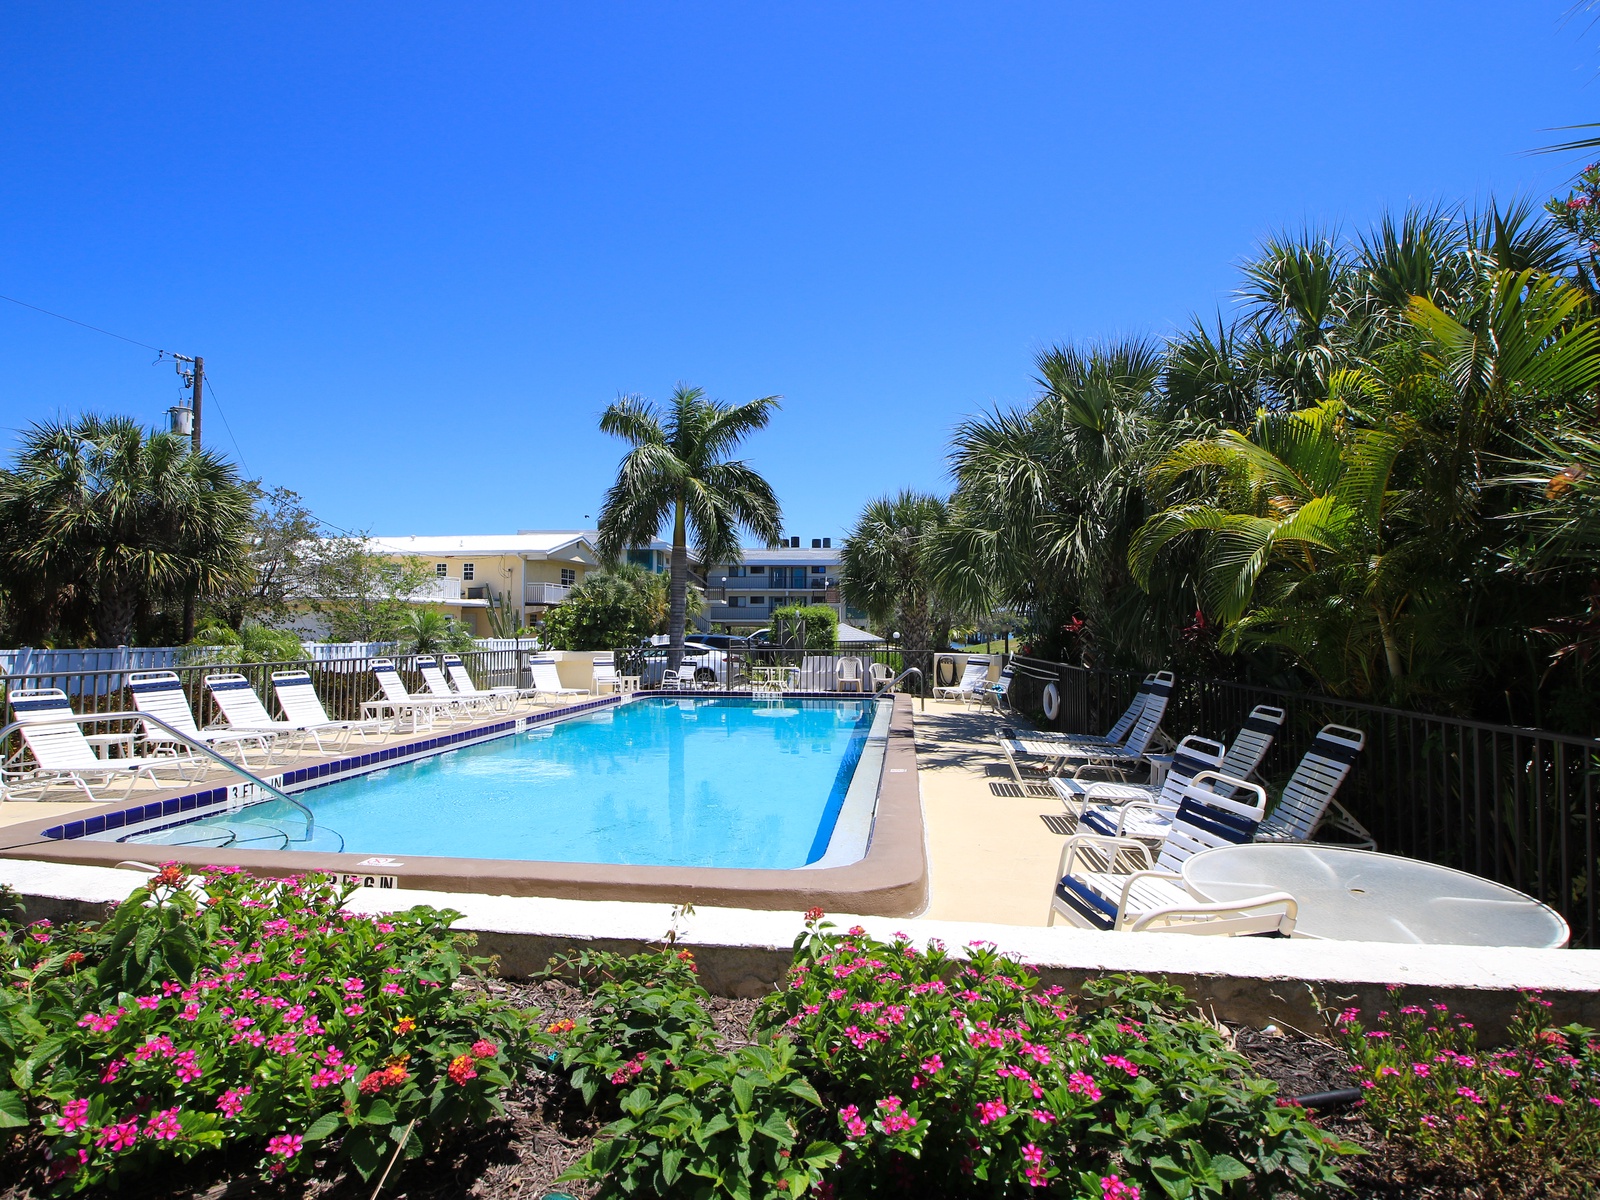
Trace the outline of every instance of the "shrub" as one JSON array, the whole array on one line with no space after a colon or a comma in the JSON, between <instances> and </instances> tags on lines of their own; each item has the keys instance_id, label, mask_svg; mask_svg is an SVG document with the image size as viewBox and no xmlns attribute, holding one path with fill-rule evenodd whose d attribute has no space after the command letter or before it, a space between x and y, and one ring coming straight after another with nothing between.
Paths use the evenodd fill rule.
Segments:
<instances>
[{"instance_id":1,"label":"shrub","mask_svg":"<svg viewBox=\"0 0 1600 1200\"><path fill-rule=\"evenodd\" d=\"M1024 1195L1048 1187L1090 1197L1316 1194L1339 1187L1335 1160L1350 1149L1322 1133L1298 1110L1277 1105L1275 1086L1252 1076L1215 1027L1189 1016L1180 990L1121 976L1088 987L1081 1010L1031 972L980 943L965 956L870 940L859 928L837 937L813 913L785 987L761 1004L748 1044L718 1053L705 1023L690 1015L705 994L661 954L609 965L589 986L604 1013L569 1030L561 1064L592 1099L621 1113L567 1178L603 1179L605 1194L797 1196L814 1187L824 1194ZM678 1013L676 1033L660 1038L647 1029L649 1012Z\"/></svg>"},{"instance_id":2,"label":"shrub","mask_svg":"<svg viewBox=\"0 0 1600 1200\"><path fill-rule=\"evenodd\" d=\"M544 619L542 640L550 649L568 651L593 651L633 645L651 633L653 626L650 596L629 577L619 573L601 572L589 576L572 588L565 601L548 612Z\"/></svg>"},{"instance_id":3,"label":"shrub","mask_svg":"<svg viewBox=\"0 0 1600 1200\"><path fill-rule=\"evenodd\" d=\"M1530 993L1522 998L1502 1050L1481 1051L1473 1025L1443 1004L1408 1005L1379 1013L1372 1029L1363 1027L1354 1008L1335 1015L1332 1025L1350 1055L1365 1098L1367 1117L1389 1138L1411 1147L1423 1162L1457 1170L1500 1195L1591 1196L1600 1190L1600 1044L1593 1030L1580 1026L1552 1028L1545 1015L1550 1003Z\"/></svg>"},{"instance_id":4,"label":"shrub","mask_svg":"<svg viewBox=\"0 0 1600 1200\"><path fill-rule=\"evenodd\" d=\"M802 649L831 652L837 648L838 615L833 608L825 605L794 605L776 609L771 613L775 641L794 635L802 623L805 635Z\"/></svg>"},{"instance_id":5,"label":"shrub","mask_svg":"<svg viewBox=\"0 0 1600 1200\"><path fill-rule=\"evenodd\" d=\"M458 914L422 907L378 919L347 915L341 908L348 893L321 875L270 883L219 868L192 878L171 864L122 904L102 929L32 927L8 932L4 956L28 986L0 997L0 1044L25 1115L49 1139L49 1178L75 1190L223 1148L253 1151L268 1176L297 1172L320 1142L367 1178L398 1154L413 1157L451 1128L483 1121L501 1111L501 1095L544 1041L511 1006L455 985L463 972L480 973L488 960L462 957L467 940L448 929Z\"/></svg>"},{"instance_id":6,"label":"shrub","mask_svg":"<svg viewBox=\"0 0 1600 1200\"><path fill-rule=\"evenodd\" d=\"M671 949L630 958L602 953L557 961L555 970L574 974L592 997L593 1013L575 1024L556 1022L548 1031L568 1037L559 1061L586 1102L622 1114L603 1129L595 1145L561 1180L603 1180L602 1195L674 1196L683 1194L775 1198L802 1196L839 1157L840 1148L827 1140L801 1144L803 1129L821 1114L821 1098L794 1066L797 1051L790 1041L762 1030L754 1043L722 1052L714 1045L713 1024L704 1006L709 997L695 980L691 955Z\"/></svg>"}]
</instances>

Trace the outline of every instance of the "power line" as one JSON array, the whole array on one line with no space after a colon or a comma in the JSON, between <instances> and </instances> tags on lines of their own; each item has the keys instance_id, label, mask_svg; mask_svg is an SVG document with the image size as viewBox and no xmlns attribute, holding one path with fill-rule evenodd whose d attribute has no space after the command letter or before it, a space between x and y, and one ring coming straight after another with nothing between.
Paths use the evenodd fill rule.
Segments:
<instances>
[{"instance_id":1,"label":"power line","mask_svg":"<svg viewBox=\"0 0 1600 1200\"><path fill-rule=\"evenodd\" d=\"M233 444L240 463L245 469L247 475L252 474L245 460L240 447L223 410L221 409L213 375L208 375L206 381L209 386L210 400L217 412L222 418L225 427Z\"/></svg>"},{"instance_id":2,"label":"power line","mask_svg":"<svg viewBox=\"0 0 1600 1200\"><path fill-rule=\"evenodd\" d=\"M129 343L164 355L169 353L159 348L113 332L8 296L0 295L1 299L32 310Z\"/></svg>"}]
</instances>

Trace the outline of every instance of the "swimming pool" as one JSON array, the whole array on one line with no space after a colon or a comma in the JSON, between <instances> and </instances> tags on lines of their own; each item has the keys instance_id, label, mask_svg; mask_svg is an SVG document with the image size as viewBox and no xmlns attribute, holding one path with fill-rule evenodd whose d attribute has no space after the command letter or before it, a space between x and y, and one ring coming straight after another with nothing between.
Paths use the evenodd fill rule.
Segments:
<instances>
[{"instance_id":1,"label":"swimming pool","mask_svg":"<svg viewBox=\"0 0 1600 1200\"><path fill-rule=\"evenodd\" d=\"M787 869L852 861L864 855L891 704L886 700L695 698L641 699L296 792L298 800L312 809L319 830L337 831L348 854L466 858L643 866ZM176 845L218 844L218 835L243 828L262 829L263 817L248 808L172 825L151 835L125 834L118 840ZM877 726L878 754L858 773Z\"/></svg>"}]
</instances>

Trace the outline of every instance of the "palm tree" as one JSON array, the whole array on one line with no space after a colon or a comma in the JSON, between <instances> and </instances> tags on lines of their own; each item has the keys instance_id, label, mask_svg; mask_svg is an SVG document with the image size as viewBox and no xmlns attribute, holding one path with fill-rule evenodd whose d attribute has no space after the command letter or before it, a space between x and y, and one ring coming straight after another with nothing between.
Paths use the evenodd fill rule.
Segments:
<instances>
[{"instance_id":1,"label":"palm tree","mask_svg":"<svg viewBox=\"0 0 1600 1200\"><path fill-rule=\"evenodd\" d=\"M944 499L907 489L892 497L884 497L867 504L844 541L840 554L841 590L848 603L865 611L876 623L891 623L898 628L902 645L915 652L907 655L908 665L918 666L929 680L930 660L927 652L947 644L955 606L940 582L941 535L949 524L949 509Z\"/></svg>"},{"instance_id":2,"label":"palm tree","mask_svg":"<svg viewBox=\"0 0 1600 1200\"><path fill-rule=\"evenodd\" d=\"M618 560L626 549L647 544L670 521L672 532L668 626L670 669L680 666L687 617L688 543L692 535L701 562L740 562L739 531L774 545L782 531L780 506L768 482L744 462L726 457L746 436L766 426L780 399L771 395L733 406L707 399L703 390L679 383L665 412L638 396L623 396L609 406L600 419L600 430L622 438L634 447L622 459L616 481L606 494L599 520L599 553L608 563Z\"/></svg>"},{"instance_id":3,"label":"palm tree","mask_svg":"<svg viewBox=\"0 0 1600 1200\"><path fill-rule=\"evenodd\" d=\"M45 607L57 611L74 601L82 607L101 647L130 643L136 620L157 604L235 584L247 576L253 498L232 465L210 451L195 451L186 436L147 432L128 418L86 415L71 423L37 423L24 432L12 469L0 473L0 578L9 593L49 597Z\"/></svg>"}]
</instances>

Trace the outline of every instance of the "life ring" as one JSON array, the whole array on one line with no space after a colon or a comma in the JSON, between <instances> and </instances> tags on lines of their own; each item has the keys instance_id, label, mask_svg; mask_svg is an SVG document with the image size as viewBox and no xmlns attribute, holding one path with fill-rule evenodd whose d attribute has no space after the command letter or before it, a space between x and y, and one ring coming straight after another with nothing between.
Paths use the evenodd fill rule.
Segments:
<instances>
[{"instance_id":1,"label":"life ring","mask_svg":"<svg viewBox=\"0 0 1600 1200\"><path fill-rule=\"evenodd\" d=\"M1057 683L1051 682L1046 684L1042 696L1042 707L1045 717L1051 721L1055 721L1059 715L1060 707L1060 697Z\"/></svg>"}]
</instances>

